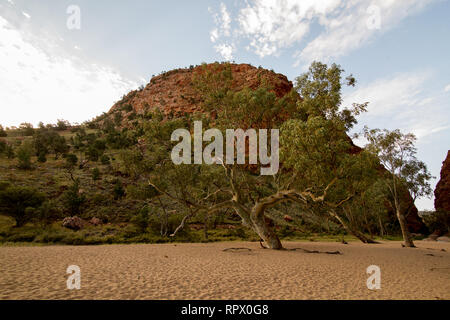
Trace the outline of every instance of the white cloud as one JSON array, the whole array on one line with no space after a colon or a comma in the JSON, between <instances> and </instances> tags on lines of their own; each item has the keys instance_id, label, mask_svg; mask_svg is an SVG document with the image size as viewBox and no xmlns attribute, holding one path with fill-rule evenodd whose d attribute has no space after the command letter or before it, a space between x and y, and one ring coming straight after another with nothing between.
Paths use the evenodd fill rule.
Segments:
<instances>
[{"instance_id":1,"label":"white cloud","mask_svg":"<svg viewBox=\"0 0 450 320\"><path fill-rule=\"evenodd\" d=\"M222 37L231 37L231 17L224 3L220 3L220 15L213 10L212 8L208 8L209 12L213 15L214 22L216 26L213 30L210 31L210 40L212 43L216 43L216 41ZM221 55L223 59L227 60L231 60L233 57L234 46L223 42L214 46L215 50Z\"/></svg>"},{"instance_id":2,"label":"white cloud","mask_svg":"<svg viewBox=\"0 0 450 320\"><path fill-rule=\"evenodd\" d=\"M444 88L445 93L446 92L450 92L450 84L448 85Z\"/></svg>"},{"instance_id":3,"label":"white cloud","mask_svg":"<svg viewBox=\"0 0 450 320\"><path fill-rule=\"evenodd\" d=\"M0 110L1 116L0 123L8 126L17 125L23 122L30 122L36 124L40 121L47 122L54 122L59 118L63 118L73 122L82 122L100 114L105 111L122 95L138 84L126 79L112 69L105 66L89 63L77 56L65 51L50 39L42 39L42 34L38 37L21 30L16 29L6 20L0 16L0 87Z\"/></svg>"},{"instance_id":4,"label":"white cloud","mask_svg":"<svg viewBox=\"0 0 450 320\"><path fill-rule=\"evenodd\" d=\"M319 17L327 12L332 11L339 5L339 0L326 0L322 1L308 0L304 1L286 0L255 0L248 4L245 8L241 9L238 18L240 31L243 36L251 39L250 46L260 57L276 54L280 48L284 48L302 40L309 31L311 22L314 17Z\"/></svg>"},{"instance_id":5,"label":"white cloud","mask_svg":"<svg viewBox=\"0 0 450 320\"><path fill-rule=\"evenodd\" d=\"M343 106L349 106L354 102L358 103L369 102L368 113L362 116L360 123L367 124L371 127L376 127L392 129L399 128L406 132L413 132L420 139L450 128L448 104L439 92L431 92L426 89L426 85L432 76L432 74L425 72L418 72L414 73L403 73L377 80L365 85L353 92L344 96L343 102Z\"/></svg>"},{"instance_id":6,"label":"white cloud","mask_svg":"<svg viewBox=\"0 0 450 320\"><path fill-rule=\"evenodd\" d=\"M244 46L261 57L279 54L282 49L298 45L295 66L302 62L308 64L313 60L320 60L324 61L344 55L370 42L375 35L390 29L403 19L421 10L434 0L407 0L403 1L387 0L362 1L356 0L342 1L338 0L249 0L237 15L235 30L231 33L236 36L231 43L236 44L237 38L247 39L248 45ZM216 25L226 26L229 31L231 19L226 11L226 15L213 14ZM311 32L313 25L317 26L318 35L307 43L302 43ZM217 41L222 37L226 37L231 32L219 32L213 42Z\"/></svg>"},{"instance_id":7,"label":"white cloud","mask_svg":"<svg viewBox=\"0 0 450 320\"><path fill-rule=\"evenodd\" d=\"M427 73L405 73L376 80L360 88L344 98L344 106L349 106L353 102L361 103L366 101L370 102L369 107L369 114L372 116L380 116L393 111L397 112L399 107L407 105L408 106L414 105L421 101L418 97L423 84L428 77Z\"/></svg>"},{"instance_id":8,"label":"white cloud","mask_svg":"<svg viewBox=\"0 0 450 320\"><path fill-rule=\"evenodd\" d=\"M320 20L320 24L326 29L320 35L306 45L306 46L297 56L298 59L297 64L301 61L308 62L315 60L327 61L331 58L342 56L366 44L372 40L377 33L387 31L397 24L405 18L419 11L433 1L431 0L420 0L398 1L389 0L387 1L372 1L370 7L367 2L357 1L351 1L337 10L331 11Z\"/></svg>"},{"instance_id":9,"label":"white cloud","mask_svg":"<svg viewBox=\"0 0 450 320\"><path fill-rule=\"evenodd\" d=\"M227 10L226 5L223 3L220 4L221 15L221 19L222 23L221 27L225 36L229 36L230 34L231 23L231 19L230 15Z\"/></svg>"},{"instance_id":10,"label":"white cloud","mask_svg":"<svg viewBox=\"0 0 450 320\"><path fill-rule=\"evenodd\" d=\"M213 29L212 31L211 29L210 36L211 43L212 41L213 43L217 41L215 40L217 40L219 36L218 31L218 29Z\"/></svg>"},{"instance_id":11,"label":"white cloud","mask_svg":"<svg viewBox=\"0 0 450 320\"><path fill-rule=\"evenodd\" d=\"M223 58L227 61L229 61L233 59L233 55L234 49L232 45L226 44L219 44L214 47L218 53L220 53Z\"/></svg>"}]
</instances>

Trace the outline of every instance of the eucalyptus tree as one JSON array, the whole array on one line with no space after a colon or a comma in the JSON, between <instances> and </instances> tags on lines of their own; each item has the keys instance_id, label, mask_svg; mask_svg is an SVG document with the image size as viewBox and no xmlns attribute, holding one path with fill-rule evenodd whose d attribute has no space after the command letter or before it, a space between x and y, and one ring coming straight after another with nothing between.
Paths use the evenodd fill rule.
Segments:
<instances>
[{"instance_id":1,"label":"eucalyptus tree","mask_svg":"<svg viewBox=\"0 0 450 320\"><path fill-rule=\"evenodd\" d=\"M172 234L184 226L187 220L199 212L211 214L231 208L241 219L242 223L258 234L268 248L282 250L282 245L267 214L269 210L283 203L296 203L308 208L313 207L339 218L339 209L354 198L366 185L372 171L373 157L366 152L351 153L352 143L346 132L356 123L356 117L365 110L366 104L355 104L349 109L341 107L342 70L336 65L329 66L313 62L308 73L298 78L296 88L282 98L278 98L269 82L261 75L260 87L254 89L244 88L238 91L231 89L232 75L229 64L220 64L204 67L204 72L195 77L194 86L201 97L205 113L178 118L165 118L158 112L146 122L144 140L132 150L122 153L123 166L135 180L135 184L146 189L145 201L153 201L157 198L177 204L185 209L186 213L180 225ZM213 165L199 162L175 164L170 157L175 144L172 134L176 129L185 129L193 135L196 120L201 120L203 130L214 128L225 137L227 129L238 128L245 130L256 128L279 129L279 170L274 175L259 175L265 164L248 162L237 164L236 155L232 162L225 161L223 150L208 147L218 139L219 134L204 139L201 148L215 155ZM271 136L264 141L271 140L273 153L274 134L271 130ZM249 160L253 155L247 150L244 159ZM346 82L354 86L354 80L351 76ZM245 145L251 145L249 136ZM261 139L259 145L261 151Z\"/></svg>"},{"instance_id":2,"label":"eucalyptus tree","mask_svg":"<svg viewBox=\"0 0 450 320\"><path fill-rule=\"evenodd\" d=\"M428 181L433 177L428 171L426 164L416 158L417 151L415 146L416 138L412 133L403 134L399 129L393 131L376 129L369 130L366 126L364 130L365 137L369 142L366 147L367 150L377 156L380 162L387 170L386 174L383 180L390 196L388 198L392 206L395 210L397 218L399 222L406 247L414 247L413 241L407 226L407 222L405 212L409 212L409 208L412 204L405 204L402 191L406 189L413 196L413 203L418 197L429 196L433 193Z\"/></svg>"}]
</instances>

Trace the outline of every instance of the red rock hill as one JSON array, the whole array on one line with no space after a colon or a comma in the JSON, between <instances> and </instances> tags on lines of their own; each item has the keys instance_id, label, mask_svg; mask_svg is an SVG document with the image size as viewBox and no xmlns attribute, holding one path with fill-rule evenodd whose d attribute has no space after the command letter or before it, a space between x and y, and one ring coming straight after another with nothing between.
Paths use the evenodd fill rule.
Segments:
<instances>
[{"instance_id":1,"label":"red rock hill","mask_svg":"<svg viewBox=\"0 0 450 320\"><path fill-rule=\"evenodd\" d=\"M203 66L198 66L185 69L178 69L167 72L152 78L150 82L141 90L132 91L112 107L109 113L114 113L121 110L123 117L134 111L139 114L152 109L158 108L166 114L179 114L192 113L197 111L201 111L201 100L193 85L193 78L204 71ZM277 96L281 97L291 91L293 84L288 80L286 76L261 68L256 68L247 64L231 64L232 80L231 89L238 91L246 87L253 89L259 87L262 81L265 81L273 87ZM206 66L208 69L219 68L223 65L211 64ZM126 106L132 106L132 110Z\"/></svg>"},{"instance_id":2,"label":"red rock hill","mask_svg":"<svg viewBox=\"0 0 450 320\"><path fill-rule=\"evenodd\" d=\"M139 114L143 114L148 111L158 108L166 115L170 114L182 116L187 113L202 112L201 103L202 101L193 84L195 76L205 71L204 66L197 66L184 69L178 69L163 73L151 79L150 83L140 90L131 91L120 101L115 104L108 113L110 115L121 113L123 120L123 125L130 125L129 116L134 113ZM232 90L238 91L246 87L251 89L255 89L259 87L263 81L271 86L276 95L280 98L289 93L293 88L292 82L288 80L286 76L261 68L257 68L248 64L231 64L232 81L231 86ZM418 233L426 232L426 228L419 216L416 208L414 205L407 218L408 224L410 231ZM206 66L207 70L222 70L224 65L220 64L210 64ZM405 198L412 202L412 199L409 194L405 194ZM392 213L393 218L396 215Z\"/></svg>"}]
</instances>

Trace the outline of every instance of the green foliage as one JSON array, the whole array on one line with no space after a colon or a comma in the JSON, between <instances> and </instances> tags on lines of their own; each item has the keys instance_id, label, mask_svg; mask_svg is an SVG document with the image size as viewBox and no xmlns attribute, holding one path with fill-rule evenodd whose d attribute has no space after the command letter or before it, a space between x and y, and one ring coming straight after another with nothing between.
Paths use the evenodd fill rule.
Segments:
<instances>
[{"instance_id":1,"label":"green foliage","mask_svg":"<svg viewBox=\"0 0 450 320\"><path fill-rule=\"evenodd\" d=\"M61 218L61 212L59 209L55 200L46 200L41 206L37 211L36 209L35 215L34 217L37 222L44 226L48 226L49 225L54 221L60 218Z\"/></svg>"},{"instance_id":2,"label":"green foliage","mask_svg":"<svg viewBox=\"0 0 450 320\"><path fill-rule=\"evenodd\" d=\"M386 177L385 181L391 192L395 207L401 205L400 200L400 189L403 187L407 189L415 201L418 197L429 196L433 195L429 180L433 178L428 171L427 166L416 158L417 152L415 146L416 138L412 133L405 134L401 133L399 129L393 131L376 129L370 130L365 126L364 134L369 143L366 147L367 150L377 156L382 165L387 169L389 173Z\"/></svg>"},{"instance_id":3,"label":"green foliage","mask_svg":"<svg viewBox=\"0 0 450 320\"><path fill-rule=\"evenodd\" d=\"M86 152L86 156L89 161L93 161L94 162L98 161L100 154L99 150L94 147L96 146L89 146Z\"/></svg>"},{"instance_id":4,"label":"green foliage","mask_svg":"<svg viewBox=\"0 0 450 320\"><path fill-rule=\"evenodd\" d=\"M118 200L124 197L125 195L125 190L123 187L122 181L118 179L117 179L114 184L113 194L115 200Z\"/></svg>"},{"instance_id":5,"label":"green foliage","mask_svg":"<svg viewBox=\"0 0 450 320\"><path fill-rule=\"evenodd\" d=\"M70 168L74 168L77 165L78 161L78 157L74 154L67 154L66 157L66 167L70 169Z\"/></svg>"},{"instance_id":6,"label":"green foliage","mask_svg":"<svg viewBox=\"0 0 450 320\"><path fill-rule=\"evenodd\" d=\"M0 137L7 137L8 135L6 131L4 129L2 125L0 125Z\"/></svg>"},{"instance_id":7,"label":"green foliage","mask_svg":"<svg viewBox=\"0 0 450 320\"><path fill-rule=\"evenodd\" d=\"M6 141L0 140L0 154L4 154L6 150L7 146L7 145Z\"/></svg>"},{"instance_id":8,"label":"green foliage","mask_svg":"<svg viewBox=\"0 0 450 320\"><path fill-rule=\"evenodd\" d=\"M83 206L86 201L86 197L83 193L80 188L80 182L77 178L69 188L65 191L63 195L63 202L65 205L66 210L73 216L73 215L77 215L81 213Z\"/></svg>"},{"instance_id":9,"label":"green foliage","mask_svg":"<svg viewBox=\"0 0 450 320\"><path fill-rule=\"evenodd\" d=\"M57 122L55 129L59 131L63 131L67 130L70 125L69 121L61 119L58 119Z\"/></svg>"},{"instance_id":10,"label":"green foliage","mask_svg":"<svg viewBox=\"0 0 450 320\"><path fill-rule=\"evenodd\" d=\"M21 131L22 136L32 136L34 133L34 129L32 124L30 123L21 123L19 127L20 133Z\"/></svg>"},{"instance_id":11,"label":"green foliage","mask_svg":"<svg viewBox=\"0 0 450 320\"><path fill-rule=\"evenodd\" d=\"M59 135L54 129L41 128L37 129L33 137L33 144L37 157L41 154L48 155L46 154L53 153L56 159L60 155L64 155L69 151L69 147L64 137Z\"/></svg>"},{"instance_id":12,"label":"green foliage","mask_svg":"<svg viewBox=\"0 0 450 320\"><path fill-rule=\"evenodd\" d=\"M15 219L17 228L18 227L22 226L33 218L33 215L36 211L41 206L45 199L45 195L29 187L13 186L8 186L0 190L0 210L2 213Z\"/></svg>"},{"instance_id":13,"label":"green foliage","mask_svg":"<svg viewBox=\"0 0 450 320\"><path fill-rule=\"evenodd\" d=\"M16 156L18 160L18 168L23 170L27 170L32 169L32 165L31 158L34 151L34 150L30 142L26 141L24 141L21 145L16 151Z\"/></svg>"},{"instance_id":14,"label":"green foliage","mask_svg":"<svg viewBox=\"0 0 450 320\"><path fill-rule=\"evenodd\" d=\"M104 165L109 165L110 163L110 157L107 155L103 154L100 158L101 163Z\"/></svg>"},{"instance_id":15,"label":"green foliage","mask_svg":"<svg viewBox=\"0 0 450 320\"><path fill-rule=\"evenodd\" d=\"M10 144L3 140L0 140L0 155L5 155L8 159L12 159L15 156L13 147Z\"/></svg>"},{"instance_id":16,"label":"green foliage","mask_svg":"<svg viewBox=\"0 0 450 320\"><path fill-rule=\"evenodd\" d=\"M133 217L132 222L134 223L141 233L144 233L148 227L149 225L149 211L148 207L144 207L139 211L135 217Z\"/></svg>"},{"instance_id":17,"label":"green foliage","mask_svg":"<svg viewBox=\"0 0 450 320\"><path fill-rule=\"evenodd\" d=\"M41 163L45 163L47 160L45 152L40 152L42 153L39 153L37 160L37 161Z\"/></svg>"},{"instance_id":18,"label":"green foliage","mask_svg":"<svg viewBox=\"0 0 450 320\"><path fill-rule=\"evenodd\" d=\"M93 169L92 170L92 179L95 181L100 180L101 176L100 178L100 171L97 167Z\"/></svg>"},{"instance_id":19,"label":"green foliage","mask_svg":"<svg viewBox=\"0 0 450 320\"><path fill-rule=\"evenodd\" d=\"M309 116L318 116L327 119L334 119L339 118L348 131L357 123L356 116L365 111L368 103L358 104L354 103L351 109L345 108L341 109L342 99L342 95L341 90L343 85L341 77L343 71L338 65L333 64L329 67L325 64L318 62L313 62L309 68L309 71L296 79L296 89L302 98L298 105L299 109L299 118L305 120ZM353 87L357 81L350 75L346 80L346 84Z\"/></svg>"}]
</instances>

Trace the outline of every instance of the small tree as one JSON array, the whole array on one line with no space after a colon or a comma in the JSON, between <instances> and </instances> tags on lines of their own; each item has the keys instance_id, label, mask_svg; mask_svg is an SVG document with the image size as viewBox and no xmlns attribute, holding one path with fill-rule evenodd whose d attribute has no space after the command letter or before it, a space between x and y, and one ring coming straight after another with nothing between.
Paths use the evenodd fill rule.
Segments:
<instances>
[{"instance_id":1,"label":"small tree","mask_svg":"<svg viewBox=\"0 0 450 320\"><path fill-rule=\"evenodd\" d=\"M64 167L67 171L69 174L72 181L75 181L73 174L76 164L77 166L78 160L78 159L76 155L74 154L67 154L66 157L66 162L64 166Z\"/></svg>"},{"instance_id":2,"label":"small tree","mask_svg":"<svg viewBox=\"0 0 450 320\"><path fill-rule=\"evenodd\" d=\"M145 233L149 225L149 210L146 206L139 211L137 215L133 217L131 221L134 223L141 233Z\"/></svg>"},{"instance_id":3,"label":"small tree","mask_svg":"<svg viewBox=\"0 0 450 320\"><path fill-rule=\"evenodd\" d=\"M57 122L56 126L56 130L61 131L67 130L70 126L70 122L66 120L60 119L58 119Z\"/></svg>"},{"instance_id":4,"label":"small tree","mask_svg":"<svg viewBox=\"0 0 450 320\"><path fill-rule=\"evenodd\" d=\"M33 212L41 206L45 199L45 196L41 193L28 187L14 186L8 186L0 191L0 209L2 213L15 219L16 223L16 227L20 227L32 219L34 217L29 213Z\"/></svg>"},{"instance_id":5,"label":"small tree","mask_svg":"<svg viewBox=\"0 0 450 320\"><path fill-rule=\"evenodd\" d=\"M92 171L92 179L95 181L100 180L100 170L98 168L94 168Z\"/></svg>"},{"instance_id":6,"label":"small tree","mask_svg":"<svg viewBox=\"0 0 450 320\"><path fill-rule=\"evenodd\" d=\"M73 183L69 188L63 195L64 199L63 199L66 206L71 215L76 215L80 213L81 213L82 205L85 203L86 199L85 195L81 192L79 179L75 179Z\"/></svg>"},{"instance_id":7,"label":"small tree","mask_svg":"<svg viewBox=\"0 0 450 320\"><path fill-rule=\"evenodd\" d=\"M34 133L34 129L32 124L30 123L21 123L19 127L20 130L23 136L32 136Z\"/></svg>"},{"instance_id":8,"label":"small tree","mask_svg":"<svg viewBox=\"0 0 450 320\"><path fill-rule=\"evenodd\" d=\"M28 142L23 142L21 146L17 149L16 154L16 155L18 159L18 168L24 170L28 170L32 168L31 157L33 153L33 149L32 145Z\"/></svg>"},{"instance_id":9,"label":"small tree","mask_svg":"<svg viewBox=\"0 0 450 320\"><path fill-rule=\"evenodd\" d=\"M2 125L0 125L0 137L7 137L7 133L4 129Z\"/></svg>"},{"instance_id":10,"label":"small tree","mask_svg":"<svg viewBox=\"0 0 450 320\"><path fill-rule=\"evenodd\" d=\"M46 200L36 212L36 218L40 225L44 227L45 227L49 225L54 221L59 218L60 218L61 213L55 201L53 200Z\"/></svg>"},{"instance_id":11,"label":"small tree","mask_svg":"<svg viewBox=\"0 0 450 320\"><path fill-rule=\"evenodd\" d=\"M399 222L406 247L415 247L408 229L405 211L407 214L410 208L406 207L402 198L402 190L407 189L413 198L413 202L419 197L426 196L430 196L432 192L429 181L432 177L425 164L416 158L416 149L414 145L416 138L412 133L405 134L401 133L399 129L393 131L376 129L370 130L366 127L364 131L365 136L369 143L366 147L368 151L376 154L379 158L382 165L388 170L388 174L384 178L385 185L390 196L389 198L392 207L395 211Z\"/></svg>"},{"instance_id":12,"label":"small tree","mask_svg":"<svg viewBox=\"0 0 450 320\"><path fill-rule=\"evenodd\" d=\"M45 152L40 152L42 153L39 153L37 160L37 161L41 163L45 163L47 160Z\"/></svg>"},{"instance_id":13,"label":"small tree","mask_svg":"<svg viewBox=\"0 0 450 320\"><path fill-rule=\"evenodd\" d=\"M124 197L125 195L125 191L123 187L122 181L118 179L115 181L114 190L113 188L114 199L117 200L118 200Z\"/></svg>"}]
</instances>

